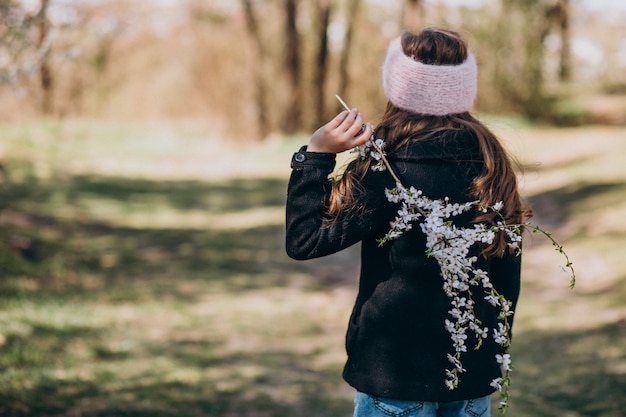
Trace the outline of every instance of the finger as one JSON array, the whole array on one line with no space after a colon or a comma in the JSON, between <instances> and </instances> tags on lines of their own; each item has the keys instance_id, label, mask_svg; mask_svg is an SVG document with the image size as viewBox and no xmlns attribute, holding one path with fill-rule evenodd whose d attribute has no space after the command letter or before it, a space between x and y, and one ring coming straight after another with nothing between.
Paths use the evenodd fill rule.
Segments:
<instances>
[{"instance_id":1,"label":"finger","mask_svg":"<svg viewBox=\"0 0 626 417\"><path fill-rule=\"evenodd\" d=\"M347 132L351 137L354 137L360 135L365 127L363 121L363 117L360 111L350 127Z\"/></svg>"},{"instance_id":2,"label":"finger","mask_svg":"<svg viewBox=\"0 0 626 417\"><path fill-rule=\"evenodd\" d=\"M373 127L370 123L366 123L362 133L358 135L354 138L354 146L360 146L366 143L368 139L372 136L373 131Z\"/></svg>"},{"instance_id":3,"label":"finger","mask_svg":"<svg viewBox=\"0 0 626 417\"><path fill-rule=\"evenodd\" d=\"M341 131L342 132L347 132L352 126L352 125L358 114L358 110L354 107L346 116L339 126L338 127Z\"/></svg>"},{"instance_id":4,"label":"finger","mask_svg":"<svg viewBox=\"0 0 626 417\"><path fill-rule=\"evenodd\" d=\"M360 128L362 124L362 117L359 111L354 108L338 128L338 133L346 136L348 140L352 140L352 138L360 133Z\"/></svg>"},{"instance_id":5,"label":"finger","mask_svg":"<svg viewBox=\"0 0 626 417\"><path fill-rule=\"evenodd\" d=\"M328 123L328 127L334 130L335 129L339 127L345 120L349 114L349 112L347 111L342 111L337 115Z\"/></svg>"}]
</instances>

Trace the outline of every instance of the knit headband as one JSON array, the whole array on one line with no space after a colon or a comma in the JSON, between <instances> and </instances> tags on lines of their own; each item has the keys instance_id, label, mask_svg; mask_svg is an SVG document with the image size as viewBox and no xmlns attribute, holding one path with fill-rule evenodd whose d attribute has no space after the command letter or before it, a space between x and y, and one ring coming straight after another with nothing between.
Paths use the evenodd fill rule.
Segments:
<instances>
[{"instance_id":1,"label":"knit headband","mask_svg":"<svg viewBox=\"0 0 626 417\"><path fill-rule=\"evenodd\" d=\"M397 107L415 113L440 116L466 112L471 109L477 90L477 66L473 55L469 52L466 60L458 65L429 65L419 62L404 54L401 43L401 38L399 37L390 42L382 71L384 91L390 102Z\"/></svg>"}]
</instances>

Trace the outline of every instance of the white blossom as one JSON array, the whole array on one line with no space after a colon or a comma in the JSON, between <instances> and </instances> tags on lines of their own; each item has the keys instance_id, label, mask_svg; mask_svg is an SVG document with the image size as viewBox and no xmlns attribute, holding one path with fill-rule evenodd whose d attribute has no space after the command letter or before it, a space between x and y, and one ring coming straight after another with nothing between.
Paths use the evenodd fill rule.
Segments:
<instances>
[{"instance_id":1,"label":"white blossom","mask_svg":"<svg viewBox=\"0 0 626 417\"><path fill-rule=\"evenodd\" d=\"M375 139L374 141L374 136L372 135L365 144L354 148L353 152L359 153L360 158L364 159L371 158L379 163L372 165L371 169L375 171L386 171L386 166L382 160L385 153L383 149L385 145L384 141L381 139Z\"/></svg>"},{"instance_id":2,"label":"white blossom","mask_svg":"<svg viewBox=\"0 0 626 417\"><path fill-rule=\"evenodd\" d=\"M507 371L511 371L512 370L510 366L511 365L511 361L510 354L496 354L496 358L497 362L501 364L503 368Z\"/></svg>"},{"instance_id":3,"label":"white blossom","mask_svg":"<svg viewBox=\"0 0 626 417\"><path fill-rule=\"evenodd\" d=\"M490 385L494 388L498 390L501 390L502 388L503 379L500 377L493 379Z\"/></svg>"},{"instance_id":4,"label":"white blossom","mask_svg":"<svg viewBox=\"0 0 626 417\"><path fill-rule=\"evenodd\" d=\"M395 188L384 190L388 201L401 204L395 219L390 224L390 230L383 241L396 239L410 229L413 222L418 221L422 231L426 236L427 253L438 261L443 279L443 289L451 300L450 319L445 319L445 327L450 335L455 355L448 354L448 360L454 364L454 369L446 371L448 387L457 387L459 378L458 374L463 369L460 357L461 353L467 352L467 331L473 332L479 340L488 338L489 328L482 326L474 312L474 301L470 290L471 286L481 286L485 294L484 299L492 305L501 310L500 316L504 321L512 312L512 303L497 293L491 283L487 272L474 266L478 260L478 256L470 256L470 249L477 244L491 244L494 240L497 231L506 233L510 245L519 245L521 238L517 230L510 230L501 221L495 228L489 228L483 224L476 224L469 228L456 226L450 219L470 210L476 206L477 202L459 203L452 203L448 197L441 200L430 200L420 190L397 183ZM498 345L507 346L509 342L507 326L500 320L497 329L493 329L493 338ZM504 362L505 369L509 368L510 356L504 360L500 354L500 360ZM493 205L493 210L500 210L504 205L500 202Z\"/></svg>"},{"instance_id":5,"label":"white blossom","mask_svg":"<svg viewBox=\"0 0 626 417\"><path fill-rule=\"evenodd\" d=\"M478 341L476 349L481 346L482 340L487 337L490 329L482 326L480 320L475 316L472 287L483 289L485 300L499 310L497 320L498 329L493 328L493 339L506 349L509 344L510 325L507 317L513 314L511 302L497 292L485 271L475 268L477 257L469 256L471 247L477 244L492 245L497 233L505 233L508 247L521 254L522 228L531 224L508 225L502 220L493 227L478 223L471 228L457 227L450 218L474 209L486 213L492 211L503 220L504 216L500 212L504 207L504 203L499 201L490 206L481 204L477 201L462 203L452 203L448 197L438 200L430 200L412 186L407 189L403 186L386 159L384 139L375 139L373 134L365 144L354 149L362 159L377 161L370 166L373 171L389 171L396 181L396 187L390 190L385 189L386 198L393 203L401 203L401 207L387 234L377 241L380 245L400 237L403 233L412 229L412 223L419 221L421 229L426 236L426 253L436 259L440 267L445 294L451 298L452 309L448 311L452 319L445 319L445 327L453 340L454 354L448 353L448 359L455 367L446 371L445 385L451 390L459 386L459 373L464 372L461 361L461 353L468 351L465 345L466 331L473 331ZM501 392L500 408L502 412L508 407L511 361L509 353L496 355L496 360L505 371L504 378L495 378L490 385ZM532 225L532 232L541 234L550 239L555 247L567 260L565 268L571 273L570 288L575 286L575 274L572 264L562 246L555 241L547 231ZM347 107L339 97L339 101Z\"/></svg>"},{"instance_id":6,"label":"white blossom","mask_svg":"<svg viewBox=\"0 0 626 417\"><path fill-rule=\"evenodd\" d=\"M493 329L494 337L495 342L500 345L503 346L507 344L508 340L508 332L505 325L503 325L500 321L498 324L498 329Z\"/></svg>"},{"instance_id":7,"label":"white blossom","mask_svg":"<svg viewBox=\"0 0 626 417\"><path fill-rule=\"evenodd\" d=\"M492 305L496 308L499 304L499 299L495 294L491 293L484 297L485 301L486 300Z\"/></svg>"},{"instance_id":8,"label":"white blossom","mask_svg":"<svg viewBox=\"0 0 626 417\"><path fill-rule=\"evenodd\" d=\"M501 221L492 227L482 224L475 224L470 227L459 227L454 222L454 217L474 209L486 212L490 210L498 213L505 206L501 200L490 207L479 207L479 202L475 201L462 203L452 202L448 196L434 201L425 196L422 191L412 186L406 188L392 172L397 181L394 189L385 189L385 196L389 202L400 205L386 235L378 240L380 244L399 238L404 233L412 229L414 223L418 222L421 230L426 235L426 253L437 260L443 280L443 290L450 299L451 307L448 311L449 318L445 319L445 329L449 333L454 351L447 354L448 361L453 365L452 369L447 369L445 384L450 389L455 389L459 383L459 374L464 373L461 357L468 350L466 345L469 331L475 335L478 349L491 331L495 342L506 348L510 342L509 337L509 326L507 317L513 314L512 303L499 294L493 286L487 272L474 265L479 261L472 250L476 245L489 245L493 243L497 233L505 233L508 246L519 250L522 238L520 227L510 227ZM497 328L490 329L482 325L474 310L475 303L472 288L483 291L485 300L499 310ZM384 140L376 139L374 146L373 137L366 144L356 148L362 158L372 158L377 163L372 165L372 170L385 170ZM510 354L497 354L495 359L506 372L510 371L511 360ZM502 378L495 378L490 384L501 391L506 384Z\"/></svg>"}]
</instances>

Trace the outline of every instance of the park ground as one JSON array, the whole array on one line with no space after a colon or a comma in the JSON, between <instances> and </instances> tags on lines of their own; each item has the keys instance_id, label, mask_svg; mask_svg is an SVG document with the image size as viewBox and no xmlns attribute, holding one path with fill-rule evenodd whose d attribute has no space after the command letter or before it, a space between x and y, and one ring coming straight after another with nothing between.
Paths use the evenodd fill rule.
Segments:
<instances>
[{"instance_id":1,"label":"park ground","mask_svg":"<svg viewBox=\"0 0 626 417\"><path fill-rule=\"evenodd\" d=\"M291 417L351 416L353 391L341 379L345 325L352 306L358 269L355 247L326 259L301 262L290 260L284 253L284 206L291 153L307 141L306 137L274 137L260 143L211 137L211 126L197 121L121 122L90 120L41 120L1 124L0 235L0 416ZM508 415L515 417L619 417L626 407L626 221L626 127L595 126L560 128L531 125L513 118L485 118L525 167L520 179L524 195L535 207L534 223L553 233L573 262L578 280L574 289L569 289L569 276L560 269L564 258L540 235L529 235L525 245L522 295L514 326L512 395Z\"/></svg>"}]
</instances>

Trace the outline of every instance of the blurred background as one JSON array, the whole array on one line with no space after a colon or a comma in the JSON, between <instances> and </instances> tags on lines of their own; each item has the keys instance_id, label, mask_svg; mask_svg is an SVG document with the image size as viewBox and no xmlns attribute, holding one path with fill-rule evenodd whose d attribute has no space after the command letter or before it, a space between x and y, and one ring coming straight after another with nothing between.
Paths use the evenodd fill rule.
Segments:
<instances>
[{"instance_id":1,"label":"blurred background","mask_svg":"<svg viewBox=\"0 0 626 417\"><path fill-rule=\"evenodd\" d=\"M477 57L480 82L475 114L502 138L510 152L521 162L520 179L524 196L535 206L534 223L552 232L574 263L578 285L571 291L562 256L542 236L528 235L524 259L522 296L514 328L511 416L621 416L626 406L626 261L624 257L626 201L626 2L617 0L0 0L0 416L350 416L354 392L341 379L344 331L353 302L358 271L358 247L321 260L295 262L284 254L284 206L291 154L308 141L308 135L340 110L335 93L376 123L386 105L379 74L388 42L403 31L438 25L460 31Z\"/></svg>"},{"instance_id":2,"label":"blurred background","mask_svg":"<svg viewBox=\"0 0 626 417\"><path fill-rule=\"evenodd\" d=\"M403 30L435 25L457 28L466 36L480 63L480 87L477 110L490 113L514 113L537 120L564 125L592 123L624 124L626 85L625 5L621 1L557 0L376 1L372 0L195 1L149 0L140 2L105 0L3 0L0 6L3 14L1 116L6 120L35 116L117 118L201 118L210 120L220 135L263 139L270 133L292 133L314 129L338 109L333 95L338 93L376 118L383 101L378 72L388 41Z\"/></svg>"}]
</instances>

